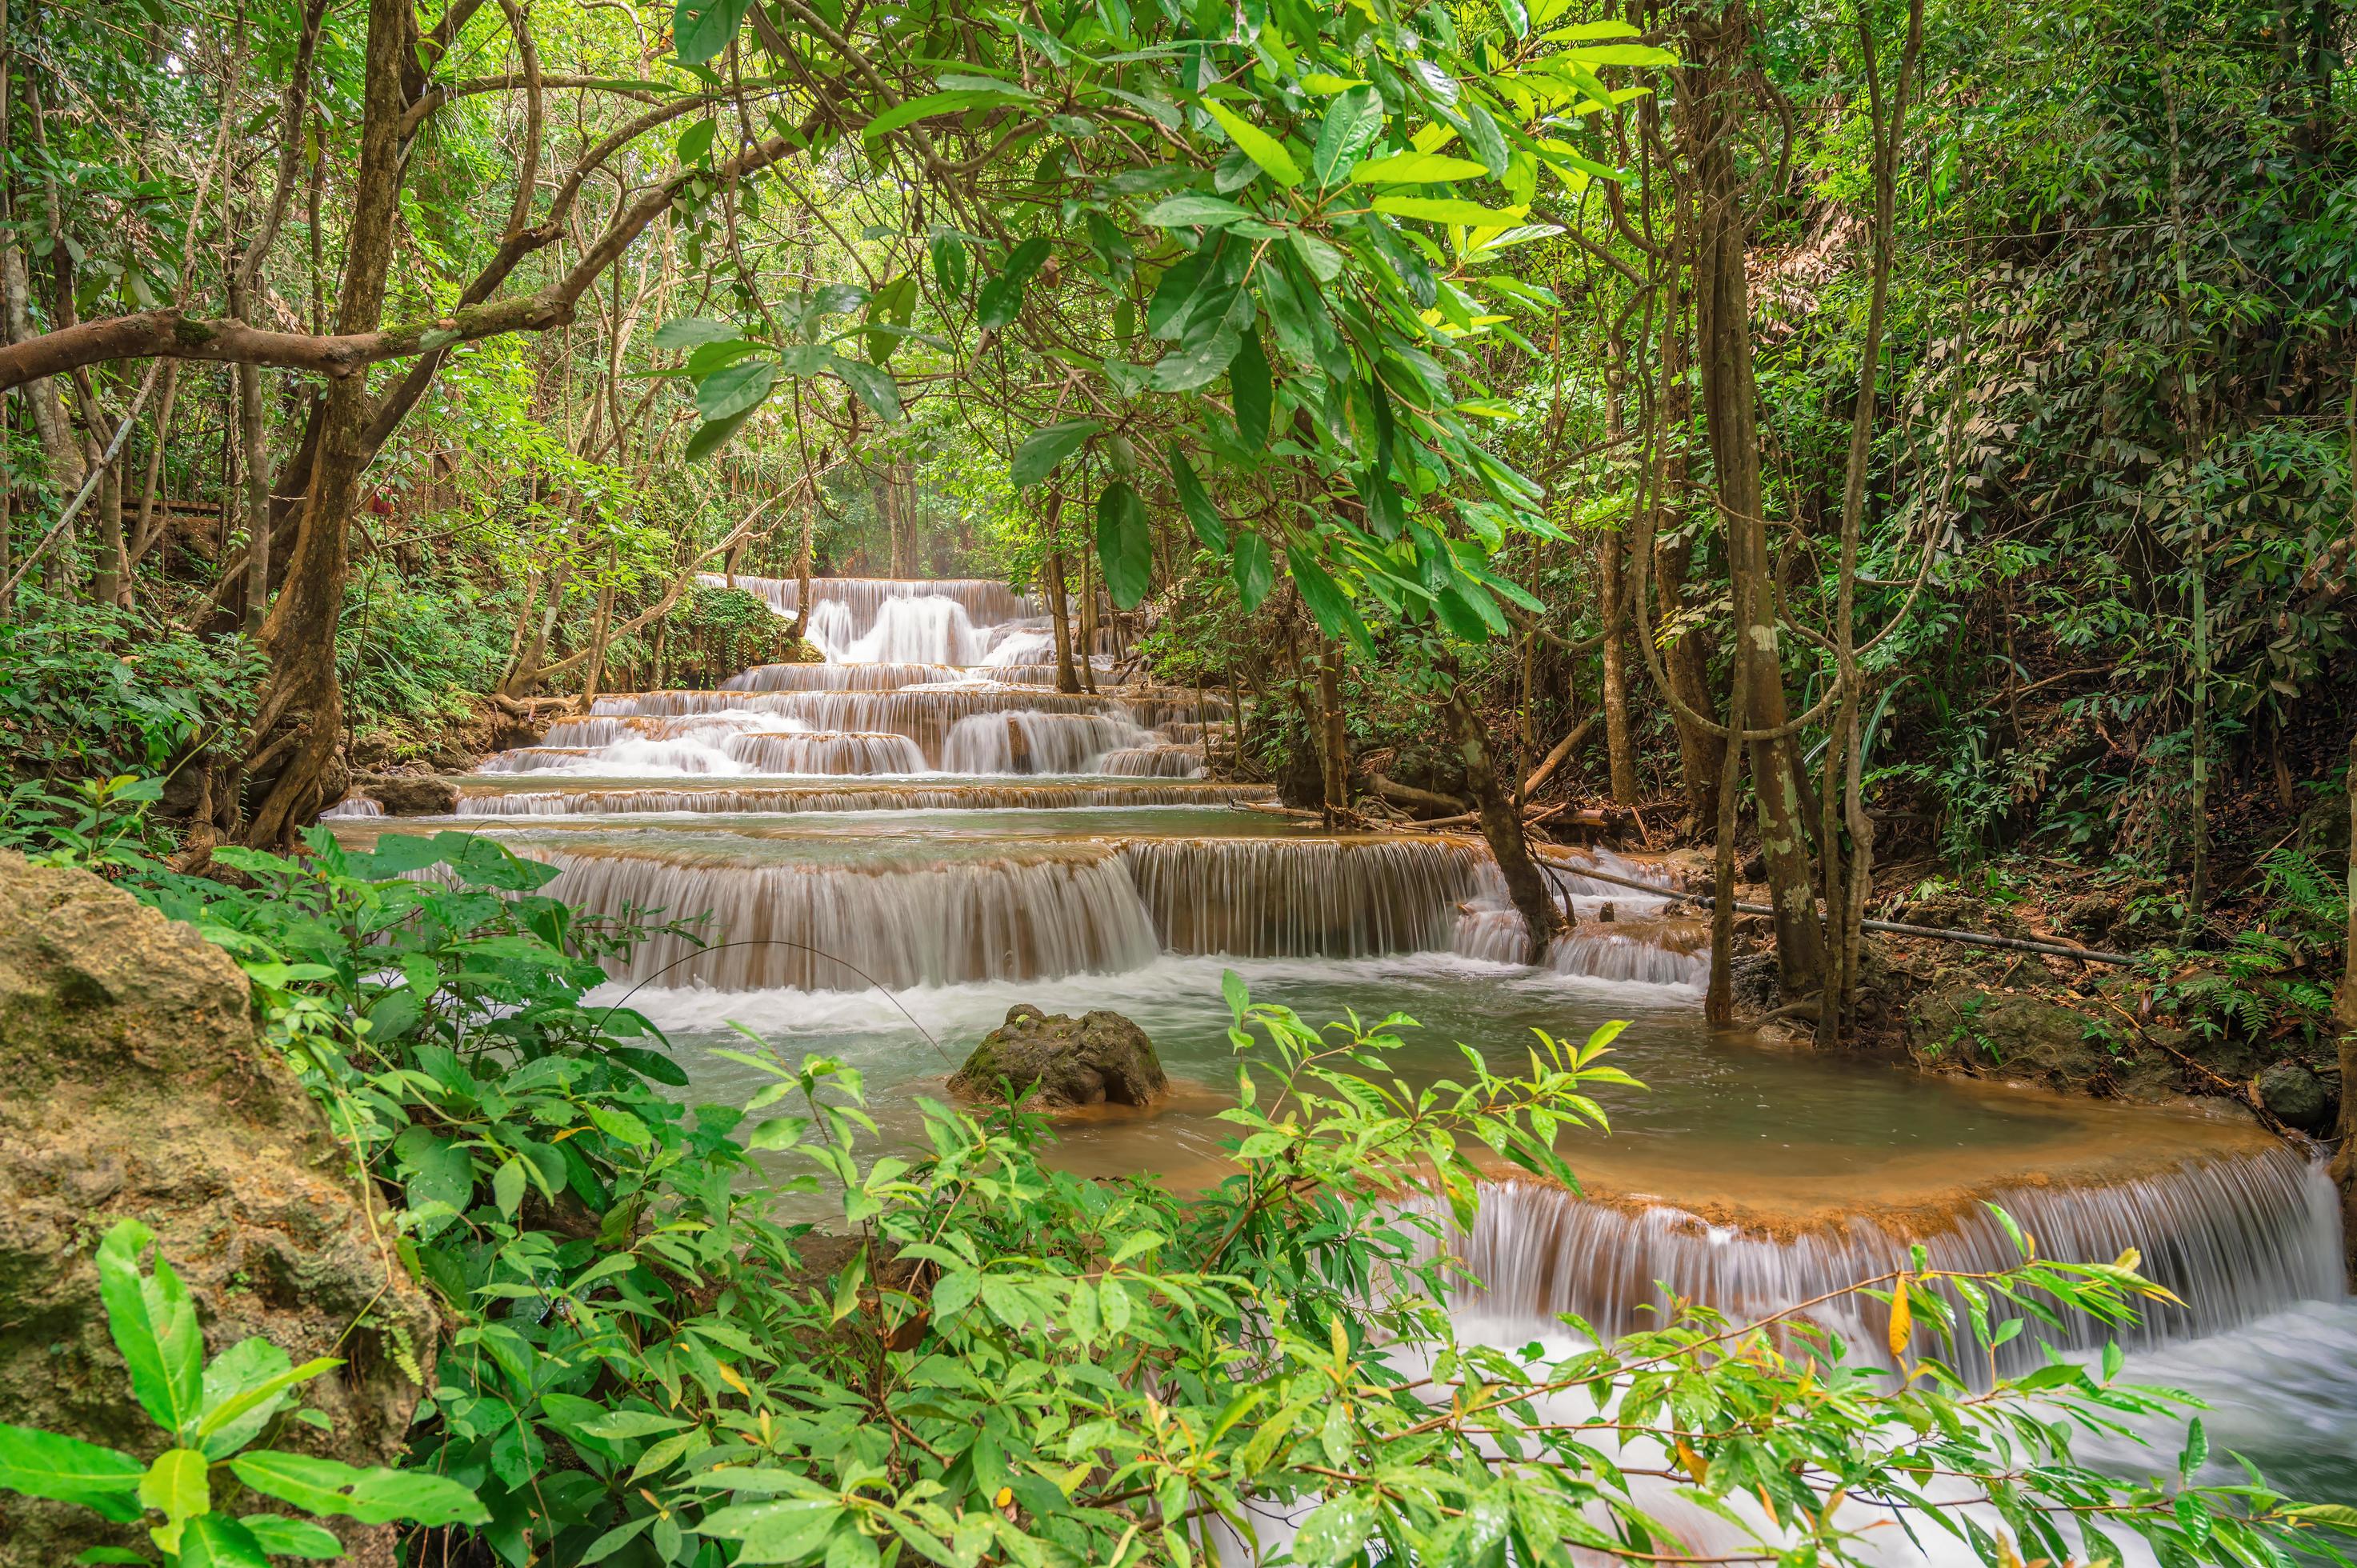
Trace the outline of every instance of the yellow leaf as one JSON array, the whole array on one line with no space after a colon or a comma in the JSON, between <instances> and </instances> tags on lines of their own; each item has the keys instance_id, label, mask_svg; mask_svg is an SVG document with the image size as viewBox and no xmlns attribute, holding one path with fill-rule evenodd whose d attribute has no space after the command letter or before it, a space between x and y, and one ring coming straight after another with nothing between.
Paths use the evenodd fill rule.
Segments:
<instances>
[{"instance_id":1,"label":"yellow leaf","mask_svg":"<svg viewBox=\"0 0 2357 1568\"><path fill-rule=\"evenodd\" d=\"M748 1384L728 1365L722 1363L716 1363L716 1369L721 1378L730 1386L749 1400L751 1391Z\"/></svg>"},{"instance_id":2,"label":"yellow leaf","mask_svg":"<svg viewBox=\"0 0 2357 1568\"><path fill-rule=\"evenodd\" d=\"M2115 1261L2114 1267L2133 1272L2139 1267L2141 1261L2140 1250L2132 1246L2126 1249Z\"/></svg>"},{"instance_id":3,"label":"yellow leaf","mask_svg":"<svg viewBox=\"0 0 2357 1568\"><path fill-rule=\"evenodd\" d=\"M1901 1274L1892 1294L1891 1311L1888 1337L1889 1348L1894 1358L1903 1360L1911 1337L1911 1307L1909 1290L1909 1276Z\"/></svg>"},{"instance_id":4,"label":"yellow leaf","mask_svg":"<svg viewBox=\"0 0 2357 1568\"><path fill-rule=\"evenodd\" d=\"M1003 1487L997 1492L994 1500L994 1506L1003 1509L1008 1506L1014 1498L1010 1487Z\"/></svg>"},{"instance_id":5,"label":"yellow leaf","mask_svg":"<svg viewBox=\"0 0 2357 1568\"><path fill-rule=\"evenodd\" d=\"M1681 1463L1692 1478L1698 1484L1704 1482L1707 1466L1682 1435L1675 1439L1676 1451Z\"/></svg>"}]
</instances>

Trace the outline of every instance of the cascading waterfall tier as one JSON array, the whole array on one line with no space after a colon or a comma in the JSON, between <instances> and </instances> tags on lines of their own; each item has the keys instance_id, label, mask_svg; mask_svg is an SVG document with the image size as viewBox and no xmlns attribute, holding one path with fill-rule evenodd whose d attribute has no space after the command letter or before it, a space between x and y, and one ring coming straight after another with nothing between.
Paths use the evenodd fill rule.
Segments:
<instances>
[{"instance_id":1,"label":"cascading waterfall tier","mask_svg":"<svg viewBox=\"0 0 2357 1568\"><path fill-rule=\"evenodd\" d=\"M743 991L778 988L834 991L1041 978L1139 968L1160 950L1153 928L1117 854L1108 846L1077 845L970 861L905 865L888 870L840 865L748 865L727 862L555 852L542 856L564 869L547 891L594 911L663 908L673 918L709 915L705 949L675 937L653 938L608 968L620 980Z\"/></svg>"},{"instance_id":2,"label":"cascading waterfall tier","mask_svg":"<svg viewBox=\"0 0 2357 1568\"><path fill-rule=\"evenodd\" d=\"M1103 783L883 783L834 787L819 786L681 789L596 789L575 791L484 789L463 790L457 804L458 815L523 817L685 812L712 813L769 813L965 810L1052 810L1079 808L1232 804L1273 800L1273 786L1196 781L1109 781Z\"/></svg>"},{"instance_id":3,"label":"cascading waterfall tier","mask_svg":"<svg viewBox=\"0 0 2357 1568\"><path fill-rule=\"evenodd\" d=\"M857 839L848 859L828 840L829 854L786 865L752 865L700 853L645 854L601 847L527 849L566 868L557 894L601 915L662 908L671 919L710 916L705 938L715 944L754 943L682 961L690 950L674 942L648 943L616 977L742 990L845 987L844 972L803 948L834 953L888 985L936 984L1005 978L1045 979L1135 966L1162 953L1341 960L1451 949L1469 904L1503 898L1502 884L1485 851L1466 843L1430 839L1133 837L1031 840L980 860L924 859L897 841ZM995 897L1003 902L990 916L977 914Z\"/></svg>"},{"instance_id":4,"label":"cascading waterfall tier","mask_svg":"<svg viewBox=\"0 0 2357 1568\"><path fill-rule=\"evenodd\" d=\"M1489 1185L1470 1232L1448 1234L1446 1245L1481 1285L1457 1296L1464 1310L1537 1325L1574 1313L1609 1336L1658 1325L1673 1296L1709 1305L1739 1321L1763 1317L1906 1265L1910 1244L1922 1243L1932 1269L1994 1270L2019 1262L2019 1252L1988 1205L2004 1208L2047 1258L2108 1262L2131 1246L2143 1252L2141 1271L2181 1297L2184 1308L2147 1302L2138 1324L2115 1328L2070 1314L2060 1331L2037 1323L1999 1354L2007 1372L2039 1362L2038 1339L2083 1352L2115 1338L2131 1347L2222 1331L2302 1300L2336 1299L2342 1291L2338 1197L2320 1167L2282 1146L2180 1156L2146 1173L1957 1193L1943 1206L1834 1217L1795 1226L1716 1224L1671 1207L1598 1201L1531 1181ZM1889 1307L1853 1296L1811 1315L1867 1349L1887 1339ZM1968 1357L1960 1370L1986 1374Z\"/></svg>"}]
</instances>

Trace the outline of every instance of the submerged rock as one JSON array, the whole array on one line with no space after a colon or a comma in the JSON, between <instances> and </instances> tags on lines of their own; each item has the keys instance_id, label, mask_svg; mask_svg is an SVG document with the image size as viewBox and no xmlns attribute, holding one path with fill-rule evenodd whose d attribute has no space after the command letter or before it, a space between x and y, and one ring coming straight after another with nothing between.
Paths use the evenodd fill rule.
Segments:
<instances>
[{"instance_id":1,"label":"submerged rock","mask_svg":"<svg viewBox=\"0 0 2357 1568\"><path fill-rule=\"evenodd\" d=\"M436 1326L430 1303L371 1225L349 1173L349 1158L309 1097L249 1021L249 984L233 961L192 931L83 871L32 867L19 855L0 853L0 1410L10 1423L49 1429L150 1457L162 1443L134 1401L98 1296L93 1245L117 1219L147 1223L197 1300L210 1355L259 1334L300 1361L338 1355L347 1365L307 1387L307 1402L330 1417L332 1435L293 1423L282 1443L366 1466L389 1463L400 1453L420 1389L404 1369L433 1365ZM0 1568L53 1568L93 1543L133 1544L137 1530L105 1524L92 1512L0 1493ZM388 1528L352 1527L345 1537L363 1562L390 1562Z\"/></svg>"},{"instance_id":2,"label":"submerged rock","mask_svg":"<svg viewBox=\"0 0 2357 1568\"><path fill-rule=\"evenodd\" d=\"M1168 1091L1168 1079L1152 1042L1135 1024L1111 1011L1092 1011L1079 1018L1048 1015L1028 1004L1011 1007L1002 1026L985 1037L949 1083L952 1091L974 1098L996 1100L1010 1090L1018 1096L1036 1086L1032 1103L1052 1109L1114 1103L1144 1107Z\"/></svg>"}]
</instances>

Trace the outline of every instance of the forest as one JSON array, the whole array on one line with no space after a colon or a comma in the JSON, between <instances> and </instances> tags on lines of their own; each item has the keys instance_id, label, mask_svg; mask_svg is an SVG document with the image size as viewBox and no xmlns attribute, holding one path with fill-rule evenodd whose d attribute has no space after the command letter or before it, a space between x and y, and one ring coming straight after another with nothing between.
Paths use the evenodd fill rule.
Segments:
<instances>
[{"instance_id":1,"label":"forest","mask_svg":"<svg viewBox=\"0 0 2357 1568\"><path fill-rule=\"evenodd\" d=\"M0 0L0 1564L2348 1564L2357 1545L2357 16L2326 0Z\"/></svg>"}]
</instances>

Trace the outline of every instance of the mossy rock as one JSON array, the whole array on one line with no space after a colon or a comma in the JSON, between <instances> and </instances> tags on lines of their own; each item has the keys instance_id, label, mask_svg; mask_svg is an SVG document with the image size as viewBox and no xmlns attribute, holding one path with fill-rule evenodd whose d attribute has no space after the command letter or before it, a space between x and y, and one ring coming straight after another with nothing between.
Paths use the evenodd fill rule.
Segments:
<instances>
[{"instance_id":1,"label":"mossy rock","mask_svg":"<svg viewBox=\"0 0 2357 1568\"><path fill-rule=\"evenodd\" d=\"M1142 1108L1168 1093L1168 1079L1151 1040L1135 1023L1111 1011L1092 1011L1077 1019L1046 1014L1028 1004L1011 1007L1002 1026L985 1037L949 1083L952 1091L973 1099L996 1101L1029 1092L1029 1103L1051 1110L1112 1103Z\"/></svg>"}]
</instances>

